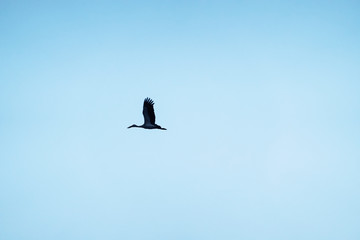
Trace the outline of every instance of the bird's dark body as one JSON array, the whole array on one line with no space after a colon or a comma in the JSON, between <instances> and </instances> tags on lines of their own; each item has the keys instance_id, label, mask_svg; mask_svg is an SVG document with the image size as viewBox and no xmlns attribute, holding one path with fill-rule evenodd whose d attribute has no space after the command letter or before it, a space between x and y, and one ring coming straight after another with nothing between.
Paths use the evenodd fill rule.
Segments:
<instances>
[{"instance_id":1,"label":"bird's dark body","mask_svg":"<svg viewBox=\"0 0 360 240\"><path fill-rule=\"evenodd\" d=\"M134 124L128 127L129 128L135 127L147 129L155 129L166 130L166 128L163 128L155 123L155 118L156 120L153 104L154 106L154 104L153 100L149 98L145 98L143 106L143 113L142 111L144 118L144 124L140 126Z\"/></svg>"}]
</instances>

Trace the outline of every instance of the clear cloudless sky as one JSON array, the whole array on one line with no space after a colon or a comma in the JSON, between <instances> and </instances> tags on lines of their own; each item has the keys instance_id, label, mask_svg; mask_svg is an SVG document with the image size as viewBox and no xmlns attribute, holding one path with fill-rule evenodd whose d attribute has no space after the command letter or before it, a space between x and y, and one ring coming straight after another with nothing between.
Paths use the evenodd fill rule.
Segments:
<instances>
[{"instance_id":1,"label":"clear cloudless sky","mask_svg":"<svg viewBox=\"0 0 360 240\"><path fill-rule=\"evenodd\" d=\"M2 0L0 4L0 240L119 240L235 240L360 239L360 2L355 0L323 1L252 1L248 0L228 1L193 0L189 1L18 1ZM169 130L126 129L131 124L143 124L142 106L145 96L154 99L158 124Z\"/></svg>"}]
</instances>

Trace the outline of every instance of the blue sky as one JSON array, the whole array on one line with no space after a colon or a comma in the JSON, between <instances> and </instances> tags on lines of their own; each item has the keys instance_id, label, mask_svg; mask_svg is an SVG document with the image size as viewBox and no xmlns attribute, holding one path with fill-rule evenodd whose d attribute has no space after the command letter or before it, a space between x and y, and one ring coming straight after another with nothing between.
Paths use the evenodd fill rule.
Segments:
<instances>
[{"instance_id":1,"label":"blue sky","mask_svg":"<svg viewBox=\"0 0 360 240\"><path fill-rule=\"evenodd\" d=\"M63 1L59 2L33 1L1 1L0 9L0 238L5 240L20 239L130 239L210 239L277 239L359 239L360 206L360 149L360 93L360 4L356 1L195 1ZM130 124L142 124L142 103L145 96L154 99L158 123L168 131L126 129Z\"/></svg>"}]
</instances>

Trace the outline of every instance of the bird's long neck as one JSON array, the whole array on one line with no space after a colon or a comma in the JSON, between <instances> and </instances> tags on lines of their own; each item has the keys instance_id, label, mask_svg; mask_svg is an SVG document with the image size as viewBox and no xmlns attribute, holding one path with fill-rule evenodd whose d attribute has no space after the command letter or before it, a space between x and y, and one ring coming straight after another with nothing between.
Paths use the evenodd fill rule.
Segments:
<instances>
[{"instance_id":1,"label":"bird's long neck","mask_svg":"<svg viewBox=\"0 0 360 240\"><path fill-rule=\"evenodd\" d=\"M136 127L140 128L142 127L135 124L132 125L127 128L131 128Z\"/></svg>"}]
</instances>

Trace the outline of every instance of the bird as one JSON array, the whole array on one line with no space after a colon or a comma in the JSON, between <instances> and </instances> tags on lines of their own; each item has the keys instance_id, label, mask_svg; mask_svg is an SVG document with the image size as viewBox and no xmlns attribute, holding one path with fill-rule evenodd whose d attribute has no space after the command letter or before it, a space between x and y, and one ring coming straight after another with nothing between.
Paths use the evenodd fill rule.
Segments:
<instances>
[{"instance_id":1,"label":"bird","mask_svg":"<svg viewBox=\"0 0 360 240\"><path fill-rule=\"evenodd\" d=\"M168 130L165 128L163 128L155 123L155 114L153 104L154 106L154 101L150 98L148 97L144 99L143 108L144 124L139 126L135 124L132 125L127 128L139 127L137 128L152 129Z\"/></svg>"}]
</instances>

